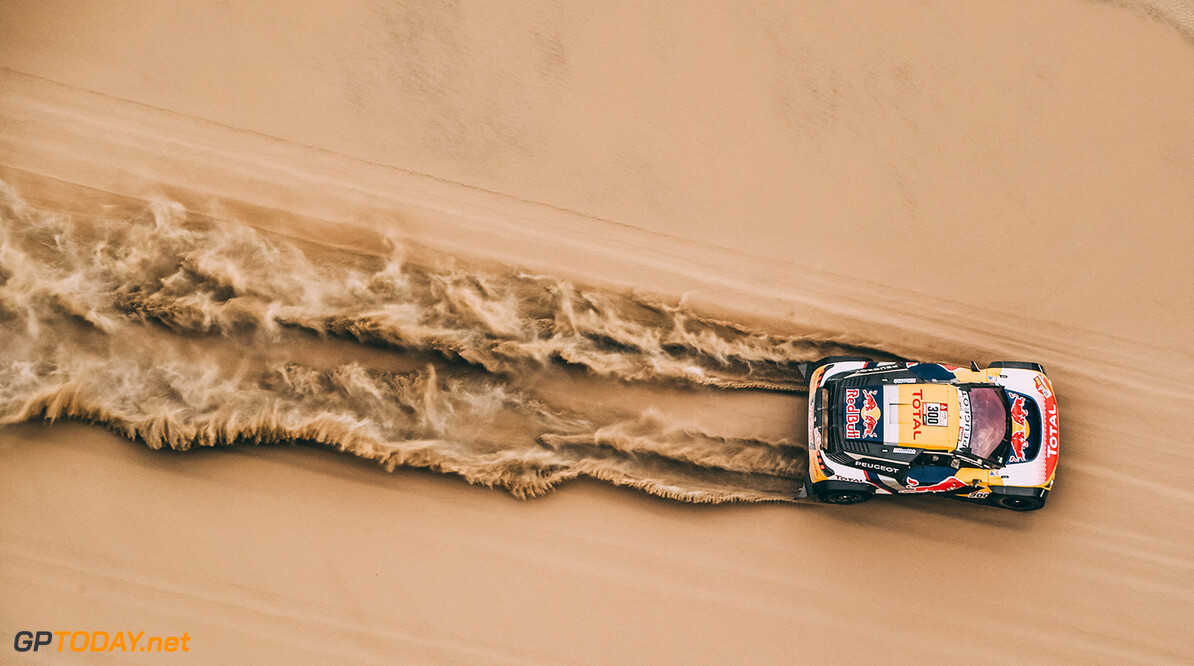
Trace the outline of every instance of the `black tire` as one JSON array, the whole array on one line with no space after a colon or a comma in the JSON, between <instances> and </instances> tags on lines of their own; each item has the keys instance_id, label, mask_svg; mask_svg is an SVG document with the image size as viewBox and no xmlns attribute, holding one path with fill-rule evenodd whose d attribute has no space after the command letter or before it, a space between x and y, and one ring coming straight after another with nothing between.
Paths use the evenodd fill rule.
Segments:
<instances>
[{"instance_id":1,"label":"black tire","mask_svg":"<svg viewBox=\"0 0 1194 666\"><path fill-rule=\"evenodd\" d=\"M988 367L991 368L1024 369L1031 370L1045 374L1045 370L1041 364L1029 362L1009 361L997 361L989 364Z\"/></svg>"},{"instance_id":2,"label":"black tire","mask_svg":"<svg viewBox=\"0 0 1194 666\"><path fill-rule=\"evenodd\" d=\"M857 504L868 500L873 497L873 493L857 490L840 489L824 491L818 494L820 501L824 503L844 505Z\"/></svg>"},{"instance_id":3,"label":"black tire","mask_svg":"<svg viewBox=\"0 0 1194 666\"><path fill-rule=\"evenodd\" d=\"M1014 511L1030 511L1037 510L1043 507L1045 503L1045 499L1041 497L1014 495L1001 495L996 496L993 503L998 507Z\"/></svg>"}]
</instances>

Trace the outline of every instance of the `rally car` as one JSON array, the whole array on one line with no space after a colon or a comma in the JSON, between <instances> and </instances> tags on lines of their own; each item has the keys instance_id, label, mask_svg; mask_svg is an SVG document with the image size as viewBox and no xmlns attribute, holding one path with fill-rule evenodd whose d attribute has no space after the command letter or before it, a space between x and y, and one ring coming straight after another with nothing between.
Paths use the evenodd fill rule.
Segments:
<instances>
[{"instance_id":1,"label":"rally car","mask_svg":"<svg viewBox=\"0 0 1194 666\"><path fill-rule=\"evenodd\" d=\"M1020 362L996 362L981 370L972 362L969 368L933 363L905 362L875 362L860 357L831 357L810 365L806 373L809 379L809 460L808 493L825 502L845 505L865 501L878 494L944 493L956 498L1023 512L1042 508L1051 489L1058 459L1058 413L1052 385L1040 364Z\"/></svg>"}]
</instances>

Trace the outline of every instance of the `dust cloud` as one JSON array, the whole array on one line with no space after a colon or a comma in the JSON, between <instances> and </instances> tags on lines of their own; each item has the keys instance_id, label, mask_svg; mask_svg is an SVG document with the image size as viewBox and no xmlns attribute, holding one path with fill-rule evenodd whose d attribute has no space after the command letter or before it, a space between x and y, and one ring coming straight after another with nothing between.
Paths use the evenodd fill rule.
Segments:
<instances>
[{"instance_id":1,"label":"dust cloud","mask_svg":"<svg viewBox=\"0 0 1194 666\"><path fill-rule=\"evenodd\" d=\"M544 275L447 265L435 268L408 261L402 244L390 238L377 256L298 245L240 222L205 219L166 199L126 214L64 215L37 210L4 185L0 247L0 315L6 350L0 372L0 423L71 418L98 423L156 449L308 440L393 467L409 466L456 474L474 483L507 489L520 498L540 495L572 477L587 476L677 499L701 502L790 500L800 487L807 451L792 438L755 438L696 429L653 407L637 410L584 400L560 401L556 393L601 390L592 386L661 385L689 392L737 390L803 391L799 362L860 350L817 339L780 338L638 295L589 288Z\"/></svg>"}]
</instances>

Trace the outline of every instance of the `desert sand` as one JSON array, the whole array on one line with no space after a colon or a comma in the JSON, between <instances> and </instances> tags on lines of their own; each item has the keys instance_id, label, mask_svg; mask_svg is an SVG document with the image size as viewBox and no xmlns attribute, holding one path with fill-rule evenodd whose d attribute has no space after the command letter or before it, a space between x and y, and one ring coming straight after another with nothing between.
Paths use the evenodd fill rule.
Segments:
<instances>
[{"instance_id":1,"label":"desert sand","mask_svg":"<svg viewBox=\"0 0 1194 666\"><path fill-rule=\"evenodd\" d=\"M1181 663L1194 659L1194 495L1183 480L1194 457L1182 424L1194 413L1190 255L1194 249L1194 19L1184 3L1070 1L1047 4L704 2L644 9L639 3L383 4L4 3L0 8L0 181L4 181L0 345L0 623L7 642L20 630L138 632L192 637L186 654L87 654L94 659L220 663L795 663L860 661ZM928 497L881 498L852 508L786 502L801 480L806 405L793 364L838 351L947 362L1041 361L1056 385L1063 424L1059 479L1043 511L1019 514ZM2 661L81 659L82 655L8 652Z\"/></svg>"}]
</instances>

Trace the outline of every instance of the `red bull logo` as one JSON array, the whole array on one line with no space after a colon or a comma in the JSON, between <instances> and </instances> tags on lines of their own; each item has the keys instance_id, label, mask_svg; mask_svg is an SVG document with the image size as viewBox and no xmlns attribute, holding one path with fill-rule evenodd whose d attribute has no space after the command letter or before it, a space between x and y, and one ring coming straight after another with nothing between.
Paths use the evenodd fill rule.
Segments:
<instances>
[{"instance_id":1,"label":"red bull logo","mask_svg":"<svg viewBox=\"0 0 1194 666\"><path fill-rule=\"evenodd\" d=\"M858 426L860 418L860 412L856 403L858 398L859 393L858 389L846 389L845 410L846 436L850 439L859 439L859 433Z\"/></svg>"},{"instance_id":2,"label":"red bull logo","mask_svg":"<svg viewBox=\"0 0 1194 666\"><path fill-rule=\"evenodd\" d=\"M1011 417L1014 424L1023 427L1027 426L1027 412L1024 407L1025 401L1023 397L1017 396L1012 399Z\"/></svg>"},{"instance_id":3,"label":"red bull logo","mask_svg":"<svg viewBox=\"0 0 1194 666\"><path fill-rule=\"evenodd\" d=\"M951 476L937 483L922 486L913 478L909 477L906 482L908 487L906 492L941 492L955 490L961 488L967 487L967 484L955 477Z\"/></svg>"},{"instance_id":4,"label":"red bull logo","mask_svg":"<svg viewBox=\"0 0 1194 666\"><path fill-rule=\"evenodd\" d=\"M1028 444L1028 435L1030 431L1028 420L1028 414L1025 408L1025 397L1015 395L1012 399L1012 406L1010 411L1013 427L1011 440L1013 452L1011 462L1023 461L1027 459L1026 451Z\"/></svg>"},{"instance_id":5,"label":"red bull logo","mask_svg":"<svg viewBox=\"0 0 1194 666\"><path fill-rule=\"evenodd\" d=\"M876 392L872 391L863 391L864 399L862 414L864 429L863 437L873 437L877 426L882 415L876 399Z\"/></svg>"},{"instance_id":6,"label":"red bull logo","mask_svg":"<svg viewBox=\"0 0 1194 666\"><path fill-rule=\"evenodd\" d=\"M846 390L845 413L846 437L851 439L868 438L875 436L881 417L881 411L876 398L878 391L872 390L851 388Z\"/></svg>"},{"instance_id":7,"label":"red bull logo","mask_svg":"<svg viewBox=\"0 0 1194 666\"><path fill-rule=\"evenodd\" d=\"M1013 432L1011 441L1013 450L1011 462L1021 462L1026 460L1027 437L1023 430Z\"/></svg>"}]
</instances>

